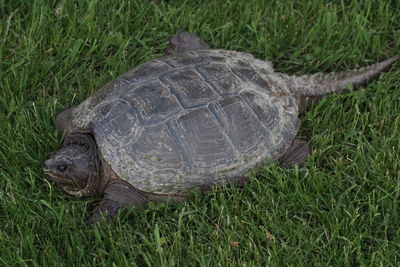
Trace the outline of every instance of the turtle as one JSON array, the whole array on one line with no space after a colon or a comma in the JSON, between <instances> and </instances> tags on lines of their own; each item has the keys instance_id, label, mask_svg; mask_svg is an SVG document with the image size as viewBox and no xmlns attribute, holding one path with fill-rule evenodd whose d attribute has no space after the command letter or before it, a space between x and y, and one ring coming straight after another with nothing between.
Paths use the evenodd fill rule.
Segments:
<instances>
[{"instance_id":1,"label":"turtle","mask_svg":"<svg viewBox=\"0 0 400 267\"><path fill-rule=\"evenodd\" d=\"M243 184L249 179L248 173L255 168L276 162L284 167L291 167L304 164L310 152L308 142L297 135L300 125L299 114L313 103L330 94L347 92L349 88L359 86L376 77L399 59L398 55L365 68L344 72L295 76L275 72L270 61L257 59L249 53L212 48L195 33L181 32L170 38L170 47L166 50L167 56L146 62L111 81L80 104L59 112L55 120L56 129L63 134L63 146L46 160L43 167L45 176L58 185L67 193L76 197L93 196L102 196L102 200L94 208L85 224L92 225L101 221L103 217L115 218L120 207L132 207L136 210L142 209L148 202L185 201L197 190L205 192L216 186Z\"/></svg>"}]
</instances>

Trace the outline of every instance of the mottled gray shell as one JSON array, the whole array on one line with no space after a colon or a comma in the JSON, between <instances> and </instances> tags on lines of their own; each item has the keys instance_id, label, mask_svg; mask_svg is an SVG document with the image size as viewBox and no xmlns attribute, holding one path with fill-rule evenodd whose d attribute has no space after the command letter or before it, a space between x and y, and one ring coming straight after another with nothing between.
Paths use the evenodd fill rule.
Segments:
<instances>
[{"instance_id":1,"label":"mottled gray shell","mask_svg":"<svg viewBox=\"0 0 400 267\"><path fill-rule=\"evenodd\" d=\"M240 180L253 167L260 163L275 161L283 154L294 138L299 126L297 105L295 99L284 85L279 83L270 63L258 60L249 54L223 50L203 50L194 52L187 52L154 60L143 64L112 81L77 107L73 114L73 123L92 132L103 157L120 177L139 189L147 192L169 194L184 194L195 187L206 188Z\"/></svg>"}]
</instances>

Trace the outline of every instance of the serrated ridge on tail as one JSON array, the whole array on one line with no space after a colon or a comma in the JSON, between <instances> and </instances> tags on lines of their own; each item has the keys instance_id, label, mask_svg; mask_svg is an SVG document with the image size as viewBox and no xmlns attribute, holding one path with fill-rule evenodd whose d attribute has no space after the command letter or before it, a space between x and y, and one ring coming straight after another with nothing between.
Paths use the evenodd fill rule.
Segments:
<instances>
[{"instance_id":1,"label":"serrated ridge on tail","mask_svg":"<svg viewBox=\"0 0 400 267\"><path fill-rule=\"evenodd\" d=\"M386 60L366 67L345 72L331 73L326 74L322 73L316 73L311 75L295 76L290 76L290 89L295 95L306 97L317 97L319 98L331 94L344 92L348 90L348 86L358 87L375 78L381 73L390 67L391 65L400 60L400 56L397 55Z\"/></svg>"}]
</instances>

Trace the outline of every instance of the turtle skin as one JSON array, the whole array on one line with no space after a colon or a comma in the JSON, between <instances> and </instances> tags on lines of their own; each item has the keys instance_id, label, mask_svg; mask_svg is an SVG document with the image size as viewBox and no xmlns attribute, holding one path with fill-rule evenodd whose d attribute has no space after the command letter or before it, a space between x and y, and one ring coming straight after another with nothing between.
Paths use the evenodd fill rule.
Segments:
<instances>
[{"instance_id":1,"label":"turtle skin","mask_svg":"<svg viewBox=\"0 0 400 267\"><path fill-rule=\"evenodd\" d=\"M250 54L232 51L205 49L207 50L188 51L147 62L122 75L109 83L74 109L72 115L72 124L89 131L93 134L102 157L119 177L140 191L158 194L186 194L194 188L209 188L216 185L223 185L242 181L248 172L255 166L276 161L285 153L297 134L299 125L297 100L286 85L277 79L270 62L257 60Z\"/></svg>"}]
</instances>

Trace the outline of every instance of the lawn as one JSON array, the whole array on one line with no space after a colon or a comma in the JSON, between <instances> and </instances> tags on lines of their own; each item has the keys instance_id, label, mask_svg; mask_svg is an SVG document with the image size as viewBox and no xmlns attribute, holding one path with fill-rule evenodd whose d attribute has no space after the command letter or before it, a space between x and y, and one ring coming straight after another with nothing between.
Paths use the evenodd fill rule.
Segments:
<instances>
[{"instance_id":1,"label":"lawn","mask_svg":"<svg viewBox=\"0 0 400 267\"><path fill-rule=\"evenodd\" d=\"M0 265L9 266L91 265L208 266L279 266L283 265L302 266L324 265L339 266L399 266L400 255L400 64L359 90L326 98L301 117L302 125L300 135L311 141L312 153L303 168L285 169L276 165L263 167L243 188L217 188L207 195L196 194L193 200L179 205L151 205L142 212L123 214L115 221L94 229L85 228L84 222L98 198L79 199L67 195L59 188L45 179L41 169L44 160L61 145L61 138L55 130L54 115L63 108L78 104L110 80L139 64L163 55L170 36L182 30L195 31L213 47L250 52L258 58L272 60L277 71L300 75L306 73L340 71L365 66L400 53L400 1L323 1L240 0L232 1L112 1L96 0L90 1L0 0Z\"/></svg>"}]
</instances>

